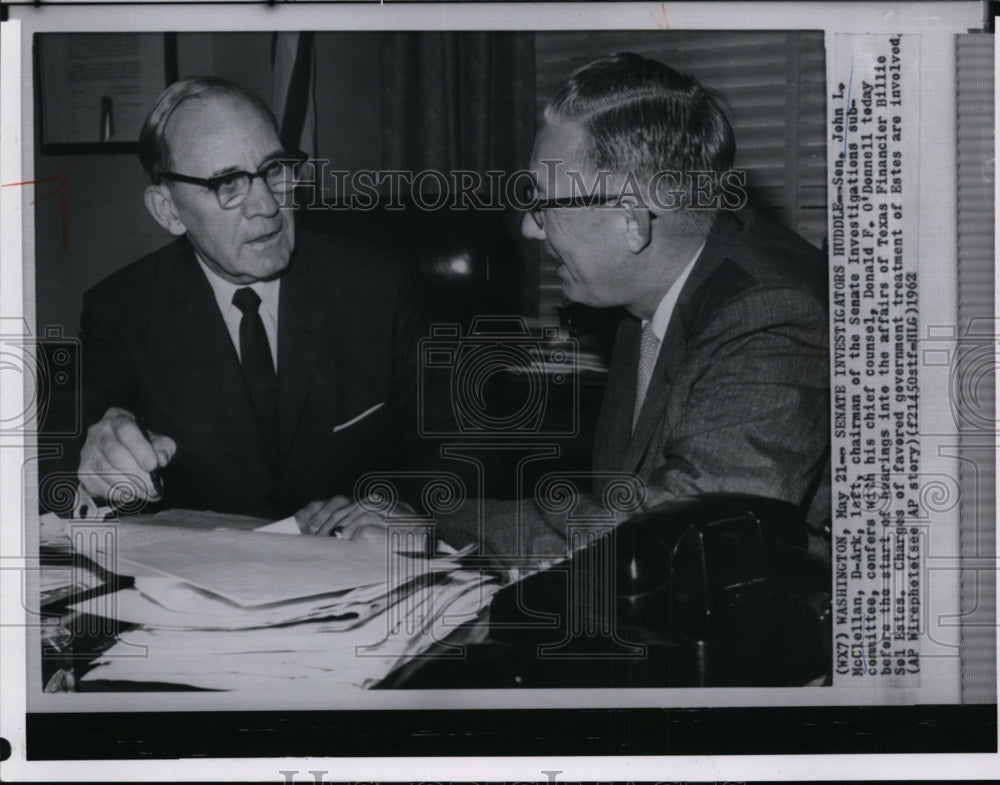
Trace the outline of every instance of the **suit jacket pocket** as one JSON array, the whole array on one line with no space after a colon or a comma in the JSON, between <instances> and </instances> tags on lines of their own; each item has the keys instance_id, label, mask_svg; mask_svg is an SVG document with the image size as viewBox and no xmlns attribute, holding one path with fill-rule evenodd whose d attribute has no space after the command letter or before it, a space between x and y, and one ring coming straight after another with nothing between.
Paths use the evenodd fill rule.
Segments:
<instances>
[{"instance_id":1,"label":"suit jacket pocket","mask_svg":"<svg viewBox=\"0 0 1000 785\"><path fill-rule=\"evenodd\" d=\"M355 416L343 422L333 426L332 433L338 433L357 425L383 408L386 403L380 402L361 412Z\"/></svg>"}]
</instances>

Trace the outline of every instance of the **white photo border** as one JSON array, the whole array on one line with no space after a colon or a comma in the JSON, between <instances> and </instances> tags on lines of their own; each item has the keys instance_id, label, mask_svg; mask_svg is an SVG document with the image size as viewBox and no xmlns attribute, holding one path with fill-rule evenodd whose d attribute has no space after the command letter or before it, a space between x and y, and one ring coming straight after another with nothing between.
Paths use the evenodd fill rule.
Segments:
<instances>
[{"instance_id":1,"label":"white photo border","mask_svg":"<svg viewBox=\"0 0 1000 785\"><path fill-rule=\"evenodd\" d=\"M273 8L263 5L225 4L180 7L183 13L162 5L130 6L127 14L116 8L70 4L59 9L10 6L11 21L2 24L3 107L0 116L1 183L25 182L33 178L35 137L32 128L31 40L35 32L286 30L557 29L821 29L830 34L910 31L929 44L982 25L980 3L773 3L665 4L655 3L529 4L326 4L307 2ZM441 758L338 758L329 767L307 758L232 759L208 761L144 761L126 773L126 778L165 779L263 779L282 782L281 770L299 770L299 781L310 781L309 770L329 769L328 780L456 778L456 772L473 779L545 779L544 771L559 771L558 780L622 779L623 769L629 779L687 778L746 778L748 770L773 779L774 765L756 755L624 758L481 758L458 761ZM93 761L82 770L65 761L24 762L26 661L15 661L27 651L23 610L4 603L0 638L4 653L1 687L4 694L3 735L15 745L13 772L35 779L70 778L92 780L122 778L121 764ZM0 193L1 317L35 324L32 303L34 243L31 189L4 189ZM920 778L953 778L963 765L967 776L988 773L996 755L866 756L845 754L835 757L839 777L848 776L856 764L859 778L899 778L904 771L919 772ZM0 573L0 589L5 597L20 595L17 555L31 552L31 543L19 542L26 508L16 494L4 494L1 503L4 568ZM366 710L456 708L453 697L438 703L432 694L378 696ZM0 443L0 488L20 488L24 453L16 443ZM780 779L807 779L830 774L823 761L805 755L781 759ZM803 706L814 702L807 694L789 691L775 699L774 690L741 691L740 705ZM213 697L159 695L161 711L222 709ZM679 695L664 706L733 707L733 696L723 691L707 698L704 690L694 696ZM644 695L616 695L594 700L590 708L613 710L625 706L650 706ZM114 711L141 710L142 700L116 694ZM83 701L62 711L97 711L107 707L107 700ZM922 166L920 190L932 192L939 180ZM921 227L920 248L937 246L930 227ZM8 405L17 406L22 391L5 383ZM226 710L251 711L262 708L250 702L225 705ZM845 708L856 703L845 696L833 699ZM540 709L550 697L528 704Z\"/></svg>"}]
</instances>

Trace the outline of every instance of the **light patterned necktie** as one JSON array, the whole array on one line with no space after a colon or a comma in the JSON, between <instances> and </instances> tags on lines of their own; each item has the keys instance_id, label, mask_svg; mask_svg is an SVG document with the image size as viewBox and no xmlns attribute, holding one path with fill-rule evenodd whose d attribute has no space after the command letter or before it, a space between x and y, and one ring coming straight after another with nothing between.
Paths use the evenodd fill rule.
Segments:
<instances>
[{"instance_id":1,"label":"light patterned necktie","mask_svg":"<svg viewBox=\"0 0 1000 785\"><path fill-rule=\"evenodd\" d=\"M633 430L637 423L656 363L660 346L660 342L653 329L651 321L642 326L640 345L635 404L633 414Z\"/></svg>"}]
</instances>

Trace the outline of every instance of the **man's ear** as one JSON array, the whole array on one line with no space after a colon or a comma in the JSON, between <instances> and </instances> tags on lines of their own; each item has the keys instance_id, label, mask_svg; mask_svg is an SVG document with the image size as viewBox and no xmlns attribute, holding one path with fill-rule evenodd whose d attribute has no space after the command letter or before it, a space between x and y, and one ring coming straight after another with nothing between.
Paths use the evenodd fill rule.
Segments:
<instances>
[{"instance_id":1,"label":"man's ear","mask_svg":"<svg viewBox=\"0 0 1000 785\"><path fill-rule=\"evenodd\" d=\"M647 247L651 240L651 215L650 210L627 203L624 207L625 223L625 238L630 252L637 254Z\"/></svg>"},{"instance_id":2,"label":"man's ear","mask_svg":"<svg viewBox=\"0 0 1000 785\"><path fill-rule=\"evenodd\" d=\"M145 206L154 219L165 229L172 234L178 236L183 235L188 230L179 217L171 194L166 184L150 185L146 188L144 196Z\"/></svg>"}]
</instances>

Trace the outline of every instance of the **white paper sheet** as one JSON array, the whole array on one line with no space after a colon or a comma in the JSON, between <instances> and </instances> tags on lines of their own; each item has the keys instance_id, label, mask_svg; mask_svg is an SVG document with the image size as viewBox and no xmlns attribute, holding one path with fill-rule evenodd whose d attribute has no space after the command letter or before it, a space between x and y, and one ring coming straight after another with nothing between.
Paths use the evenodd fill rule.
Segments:
<instances>
[{"instance_id":1,"label":"white paper sheet","mask_svg":"<svg viewBox=\"0 0 1000 785\"><path fill-rule=\"evenodd\" d=\"M372 584L398 585L434 568L436 564L426 559L407 558L387 551L385 544L318 537L292 537L246 531L205 531L172 526L119 522L113 525L116 537L85 541L86 555L110 571L125 575L135 574L137 568L177 578L243 606L248 607L321 595Z\"/></svg>"},{"instance_id":2,"label":"white paper sheet","mask_svg":"<svg viewBox=\"0 0 1000 785\"><path fill-rule=\"evenodd\" d=\"M281 534L301 534L300 529L294 516L289 517L266 525L255 529L255 531L260 533Z\"/></svg>"}]
</instances>

